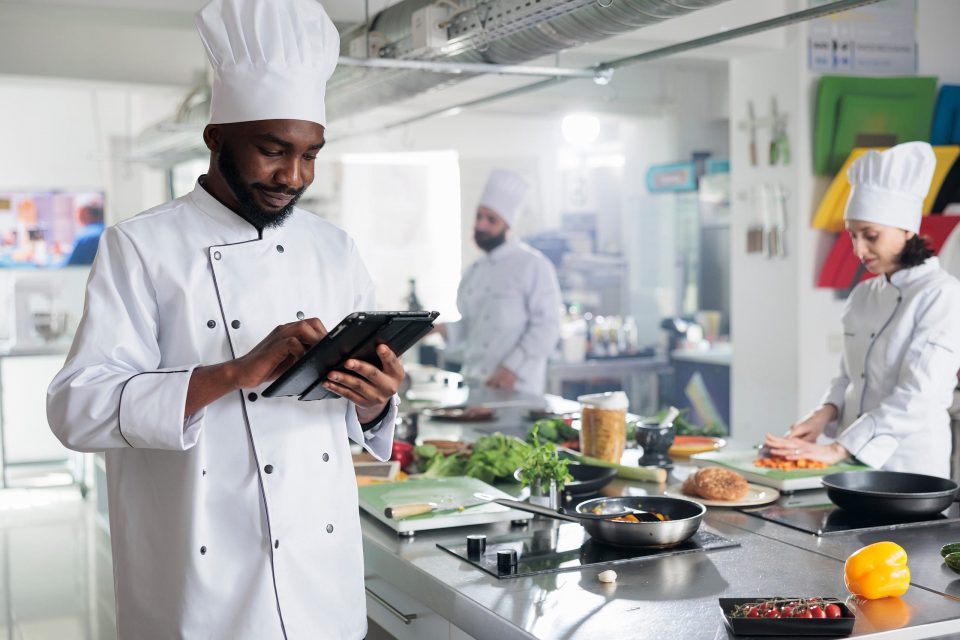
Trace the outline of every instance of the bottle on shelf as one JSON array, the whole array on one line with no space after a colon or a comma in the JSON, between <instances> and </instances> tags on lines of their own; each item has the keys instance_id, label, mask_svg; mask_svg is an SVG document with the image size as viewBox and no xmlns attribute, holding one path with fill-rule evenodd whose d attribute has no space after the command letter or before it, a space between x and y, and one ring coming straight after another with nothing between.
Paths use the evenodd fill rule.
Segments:
<instances>
[{"instance_id":1,"label":"bottle on shelf","mask_svg":"<svg viewBox=\"0 0 960 640\"><path fill-rule=\"evenodd\" d=\"M410 292L406 299L408 311L422 311L423 307L417 296L416 289L416 278L409 278Z\"/></svg>"}]
</instances>

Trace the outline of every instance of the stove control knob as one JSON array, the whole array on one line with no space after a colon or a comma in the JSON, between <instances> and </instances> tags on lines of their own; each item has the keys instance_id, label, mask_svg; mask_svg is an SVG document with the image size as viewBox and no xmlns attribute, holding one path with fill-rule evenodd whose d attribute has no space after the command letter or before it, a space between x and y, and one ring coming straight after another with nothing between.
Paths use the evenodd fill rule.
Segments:
<instances>
[{"instance_id":1,"label":"stove control knob","mask_svg":"<svg viewBox=\"0 0 960 640\"><path fill-rule=\"evenodd\" d=\"M467 549L468 557L472 559L479 559L484 553L486 546L486 535L480 534L467 535Z\"/></svg>"},{"instance_id":2,"label":"stove control knob","mask_svg":"<svg viewBox=\"0 0 960 640\"><path fill-rule=\"evenodd\" d=\"M516 570L518 560L517 551L514 549L502 549L497 551L497 564L498 572L503 573L510 573Z\"/></svg>"}]
</instances>

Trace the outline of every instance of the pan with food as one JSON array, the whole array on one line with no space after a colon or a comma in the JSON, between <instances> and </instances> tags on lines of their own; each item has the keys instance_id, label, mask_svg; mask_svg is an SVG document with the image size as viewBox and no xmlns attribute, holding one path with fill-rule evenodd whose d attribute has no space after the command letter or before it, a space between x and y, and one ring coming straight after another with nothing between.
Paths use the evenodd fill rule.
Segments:
<instances>
[{"instance_id":1,"label":"pan with food","mask_svg":"<svg viewBox=\"0 0 960 640\"><path fill-rule=\"evenodd\" d=\"M613 546L635 548L669 548L680 544L694 535L699 528L706 510L704 506L693 501L677 498L657 496L626 496L613 498L597 498L579 503L572 514L522 502L501 500L496 501L506 506L558 519L580 523L595 541ZM631 521L631 512L656 515L656 519L637 516L638 522ZM584 520L583 516L608 514L606 518Z\"/></svg>"}]
</instances>

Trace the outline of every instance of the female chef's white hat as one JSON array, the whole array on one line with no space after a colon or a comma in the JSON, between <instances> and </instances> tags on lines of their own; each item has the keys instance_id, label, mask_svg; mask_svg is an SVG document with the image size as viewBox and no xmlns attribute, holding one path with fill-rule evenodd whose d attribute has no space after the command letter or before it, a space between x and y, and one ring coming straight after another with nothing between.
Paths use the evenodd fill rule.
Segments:
<instances>
[{"instance_id":1,"label":"female chef's white hat","mask_svg":"<svg viewBox=\"0 0 960 640\"><path fill-rule=\"evenodd\" d=\"M479 206L483 206L493 210L506 222L508 226L513 226L528 188L526 181L518 174L511 171L498 169L491 172L479 201Z\"/></svg>"},{"instance_id":2,"label":"female chef's white hat","mask_svg":"<svg viewBox=\"0 0 960 640\"><path fill-rule=\"evenodd\" d=\"M870 150L854 161L846 173L851 186L851 191L845 212L845 219L866 221L904 229L915 233L919 231L924 200L928 193L936 165L936 158L931 146L925 142L907 142L881 152Z\"/></svg>"},{"instance_id":3,"label":"female chef's white hat","mask_svg":"<svg viewBox=\"0 0 960 640\"><path fill-rule=\"evenodd\" d=\"M196 23L214 73L210 124L215 124L275 119L295 119L327 124L324 100L326 83L333 72L339 55L339 34L320 3L315 0L211 0L196 16Z\"/></svg>"}]
</instances>

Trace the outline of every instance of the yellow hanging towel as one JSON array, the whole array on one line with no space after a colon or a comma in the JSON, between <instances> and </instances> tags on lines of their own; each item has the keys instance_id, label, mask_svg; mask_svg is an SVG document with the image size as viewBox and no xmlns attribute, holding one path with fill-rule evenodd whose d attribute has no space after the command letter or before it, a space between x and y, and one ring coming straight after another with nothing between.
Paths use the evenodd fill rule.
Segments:
<instances>
[{"instance_id":1,"label":"yellow hanging towel","mask_svg":"<svg viewBox=\"0 0 960 640\"><path fill-rule=\"evenodd\" d=\"M847 177L847 170L854 160L866 152L870 148L854 148L829 186L813 218L812 227L836 233L844 231L844 213L850 190L850 186ZM924 202L923 215L928 215L949 171L960 155L960 146L933 146L937 162L930 190ZM885 148L876 148L879 152Z\"/></svg>"}]
</instances>

